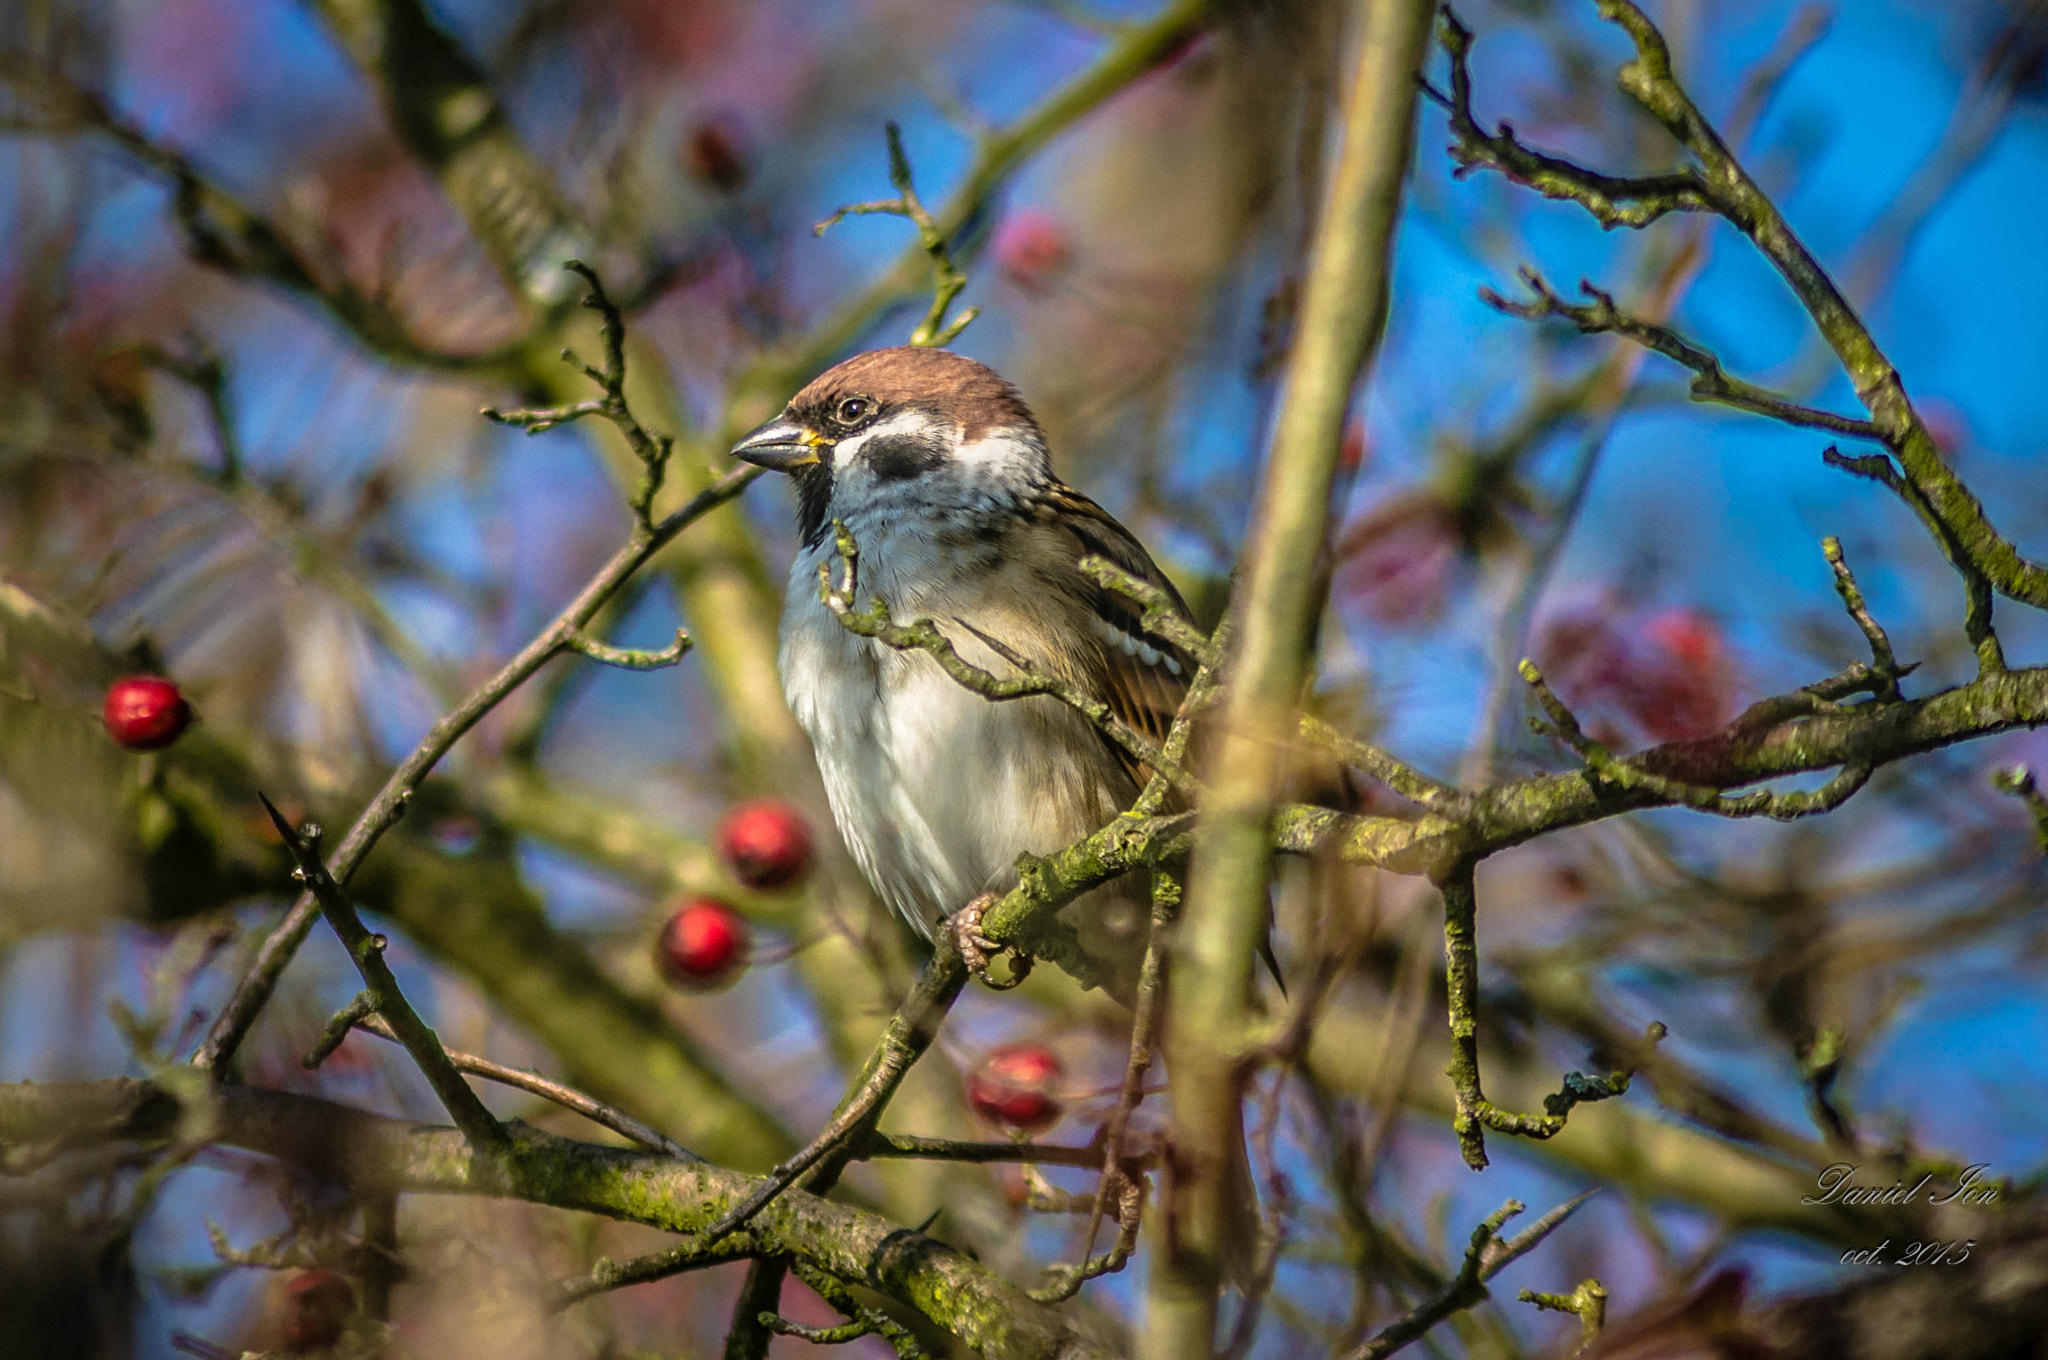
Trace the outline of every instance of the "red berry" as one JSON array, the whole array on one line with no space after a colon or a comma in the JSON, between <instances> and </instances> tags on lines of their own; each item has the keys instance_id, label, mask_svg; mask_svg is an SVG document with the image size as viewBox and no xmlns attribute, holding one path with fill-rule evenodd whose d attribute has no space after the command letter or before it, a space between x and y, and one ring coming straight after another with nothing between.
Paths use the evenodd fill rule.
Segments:
<instances>
[{"instance_id":1,"label":"red berry","mask_svg":"<svg viewBox=\"0 0 2048 1360\"><path fill-rule=\"evenodd\" d=\"M752 889L773 889L783 887L799 879L809 867L812 850L811 833L802 815L787 803L771 798L741 804L730 811L720 826L717 836L719 853L736 879Z\"/></svg>"},{"instance_id":2,"label":"red berry","mask_svg":"<svg viewBox=\"0 0 2048 1360\"><path fill-rule=\"evenodd\" d=\"M731 980L745 967L750 947L750 934L745 920L721 902L707 898L696 898L685 901L670 917L659 937L657 958L664 973L678 985L695 990L712 990Z\"/></svg>"},{"instance_id":3,"label":"red berry","mask_svg":"<svg viewBox=\"0 0 2048 1360\"><path fill-rule=\"evenodd\" d=\"M1053 1089L1065 1075L1059 1059L1050 1049L1032 1042L1003 1046L991 1052L966 1080L966 1093L972 1109L988 1122L1029 1134L1040 1133L1060 1122L1065 1106Z\"/></svg>"},{"instance_id":4,"label":"red berry","mask_svg":"<svg viewBox=\"0 0 2048 1360\"><path fill-rule=\"evenodd\" d=\"M103 707L103 722L115 742L130 750L144 751L164 748L176 740L188 726L192 717L191 707L170 680L154 676L131 676L114 682L107 691Z\"/></svg>"},{"instance_id":5,"label":"red berry","mask_svg":"<svg viewBox=\"0 0 2048 1360\"><path fill-rule=\"evenodd\" d=\"M297 1353L328 1347L340 1337L345 1320L355 1309L355 1290L343 1276L329 1270L309 1270L297 1274L287 1285L285 1291L287 1313L285 1339L287 1351Z\"/></svg>"}]
</instances>

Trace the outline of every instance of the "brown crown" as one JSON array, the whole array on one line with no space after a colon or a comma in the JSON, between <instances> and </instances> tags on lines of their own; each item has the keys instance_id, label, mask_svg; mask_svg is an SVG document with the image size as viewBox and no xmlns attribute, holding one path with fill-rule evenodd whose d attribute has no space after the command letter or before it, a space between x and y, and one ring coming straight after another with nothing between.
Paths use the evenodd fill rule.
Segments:
<instances>
[{"instance_id":1,"label":"brown crown","mask_svg":"<svg viewBox=\"0 0 2048 1360\"><path fill-rule=\"evenodd\" d=\"M788 407L795 414L828 409L835 401L854 395L868 397L888 407L906 406L926 409L961 426L964 440L971 441L996 428L1020 428L1043 438L1039 425L1016 387L984 364L953 352L927 347L901 346L858 354L819 375L792 399Z\"/></svg>"}]
</instances>

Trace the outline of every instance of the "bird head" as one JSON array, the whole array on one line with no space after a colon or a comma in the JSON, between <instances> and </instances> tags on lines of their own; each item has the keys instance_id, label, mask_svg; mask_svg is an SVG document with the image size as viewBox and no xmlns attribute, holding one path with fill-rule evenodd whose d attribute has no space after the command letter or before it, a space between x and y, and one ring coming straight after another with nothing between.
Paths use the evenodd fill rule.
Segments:
<instances>
[{"instance_id":1,"label":"bird head","mask_svg":"<svg viewBox=\"0 0 2048 1360\"><path fill-rule=\"evenodd\" d=\"M859 530L862 523L1005 514L1053 477L1042 431L1015 386L978 361L940 349L907 346L862 353L826 371L797 393L777 416L748 434L731 450L735 457L791 476L798 492L800 529L806 546L817 546L837 518Z\"/></svg>"}]
</instances>

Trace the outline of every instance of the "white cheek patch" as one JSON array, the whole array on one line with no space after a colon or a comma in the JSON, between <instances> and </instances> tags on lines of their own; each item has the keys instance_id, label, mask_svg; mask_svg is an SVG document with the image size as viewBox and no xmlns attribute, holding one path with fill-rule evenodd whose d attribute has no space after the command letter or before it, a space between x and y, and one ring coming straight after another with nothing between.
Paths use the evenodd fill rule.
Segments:
<instances>
[{"instance_id":1,"label":"white cheek patch","mask_svg":"<svg viewBox=\"0 0 2048 1360\"><path fill-rule=\"evenodd\" d=\"M994 480L1013 480L1034 485L1050 473L1050 458L1043 441L1034 436L1011 429L1002 429L960 445L956 453L956 459L972 478Z\"/></svg>"}]
</instances>

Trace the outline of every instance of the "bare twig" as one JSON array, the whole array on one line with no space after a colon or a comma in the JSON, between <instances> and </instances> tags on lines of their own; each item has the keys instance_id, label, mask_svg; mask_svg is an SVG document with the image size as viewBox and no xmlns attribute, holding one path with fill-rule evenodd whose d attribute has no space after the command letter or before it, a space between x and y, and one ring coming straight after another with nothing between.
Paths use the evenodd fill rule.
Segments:
<instances>
[{"instance_id":1,"label":"bare twig","mask_svg":"<svg viewBox=\"0 0 2048 1360\"><path fill-rule=\"evenodd\" d=\"M890 179L898 198L843 206L815 225L814 234L822 236L829 228L850 215L888 214L904 217L916 226L922 247L931 261L934 297L926 315L912 333L909 343L915 346L943 346L953 341L978 314L980 308L970 307L948 325L945 314L968 280L954 263L948 251L945 232L916 195L910 166L896 122L886 123Z\"/></svg>"},{"instance_id":2,"label":"bare twig","mask_svg":"<svg viewBox=\"0 0 2048 1360\"><path fill-rule=\"evenodd\" d=\"M1547 721L1530 720L1537 731L1563 740L1582 758L1593 777L1616 786L1640 788L1669 802L1727 818L1768 817L1777 820L1795 820L1830 811L1844 803L1864 786L1874 769L1872 762L1854 759L1843 762L1840 772L1817 790L1782 793L1760 790L1737 796L1725 795L1717 789L1653 773L1635 762L1620 760L1604 745L1585 734L1576 718L1553 692L1532 660L1523 660L1521 674L1547 715ZM1865 684L1882 688L1888 680L1865 668Z\"/></svg>"},{"instance_id":3,"label":"bare twig","mask_svg":"<svg viewBox=\"0 0 2048 1360\"><path fill-rule=\"evenodd\" d=\"M1576 1315L1581 1323L1581 1352L1598 1337L1604 1326L1608 1292L1598 1279L1590 1278L1579 1284L1571 1294L1565 1295L1522 1289L1517 1296L1519 1301L1532 1304L1540 1309Z\"/></svg>"},{"instance_id":4,"label":"bare twig","mask_svg":"<svg viewBox=\"0 0 2048 1360\"><path fill-rule=\"evenodd\" d=\"M900 1360L925 1360L926 1354L910 1331L884 1313L860 1304L842 1282L808 1264L798 1263L791 1267L794 1273L833 1307L848 1316L849 1321L836 1327L810 1328L792 1322L772 1312L762 1312L758 1320L765 1327L778 1334L795 1336L819 1345L843 1344L870 1335L879 1336L890 1345Z\"/></svg>"},{"instance_id":5,"label":"bare twig","mask_svg":"<svg viewBox=\"0 0 2048 1360\"><path fill-rule=\"evenodd\" d=\"M881 1040L830 1123L803 1150L774 1169L757 1190L715 1222L702 1236L703 1245L714 1245L749 1222L782 1193L828 1159L842 1160L852 1155L885 1108L908 1071L935 1038L940 1025L965 982L968 972L959 954L942 931L938 945L915 986L891 1020Z\"/></svg>"},{"instance_id":6,"label":"bare twig","mask_svg":"<svg viewBox=\"0 0 2048 1360\"><path fill-rule=\"evenodd\" d=\"M304 884L355 963L366 985L365 996L358 999L364 1011L374 1010L383 1015L460 1130L479 1152L500 1153L508 1146L507 1134L451 1063L437 1036L408 1004L384 958L386 940L365 928L351 901L317 855L318 828L296 829L265 796L258 795L297 866L293 876Z\"/></svg>"},{"instance_id":7,"label":"bare twig","mask_svg":"<svg viewBox=\"0 0 2048 1360\"><path fill-rule=\"evenodd\" d=\"M1153 875L1151 927L1137 988L1124 1077L1116 1106L1103 1129L1100 1171L1078 1264L1058 1269L1055 1281L1033 1295L1044 1302L1058 1302L1073 1297L1087 1280L1122 1268L1134 1248L1143 1196L1139 1181L1125 1166L1125 1144L1131 1119L1145 1092L1145 1078L1151 1067L1164 992L1166 936L1180 905L1181 890L1177 877L1160 868ZM1092 1255L1096 1236L1113 1199L1118 1207L1119 1236L1110 1253L1100 1259Z\"/></svg>"},{"instance_id":8,"label":"bare twig","mask_svg":"<svg viewBox=\"0 0 2048 1360\"><path fill-rule=\"evenodd\" d=\"M1469 56L1473 36L1447 5L1442 10L1437 38L1449 61L1450 93L1443 93L1423 82L1423 93L1447 112L1454 140L1450 150L1461 178L1479 168L1491 168L1548 198L1578 202L1604 227L1643 227L1672 211L1699 212L1712 208L1706 187L1697 171L1687 169L1663 175L1632 178L1608 176L1525 147L1504 120L1493 134L1486 133L1473 114Z\"/></svg>"},{"instance_id":9,"label":"bare twig","mask_svg":"<svg viewBox=\"0 0 2048 1360\"><path fill-rule=\"evenodd\" d=\"M1347 1355L1343 1360L1384 1360L1454 1314L1473 1307L1488 1298L1486 1283L1512 1262L1532 1250L1594 1194L1590 1189L1541 1217L1525 1231L1507 1240L1498 1236L1502 1227L1526 1207L1511 1199L1474 1229L1459 1271L1442 1290Z\"/></svg>"},{"instance_id":10,"label":"bare twig","mask_svg":"<svg viewBox=\"0 0 2048 1360\"><path fill-rule=\"evenodd\" d=\"M582 278L590 290L580 305L599 313L604 359L602 368L594 368L566 347L561 357L601 388L602 397L548 409L503 411L486 405L480 413L488 420L523 428L532 436L588 416L601 416L617 428L642 466L642 474L627 503L642 531L651 530L651 504L660 487L673 446L672 437L650 432L635 415L626 395L625 325L620 311L607 294L596 272L580 260L569 260L562 267Z\"/></svg>"},{"instance_id":11,"label":"bare twig","mask_svg":"<svg viewBox=\"0 0 2048 1360\"><path fill-rule=\"evenodd\" d=\"M1835 587L1850 615L1864 634L1872 654L1872 670L1880 678L1880 688L1874 692L1880 700L1895 701L1901 698L1897 680L1901 673L1887 633L1871 614L1853 574L1847 564L1838 538L1829 535L1822 540L1823 554L1833 570Z\"/></svg>"},{"instance_id":12,"label":"bare twig","mask_svg":"<svg viewBox=\"0 0 2048 1360\"><path fill-rule=\"evenodd\" d=\"M1628 313L1616 306L1612 295L1583 280L1579 289L1592 301L1584 306L1565 302L1535 270L1525 267L1518 274L1536 298L1528 303L1510 301L1488 287L1479 292L1483 302L1507 314L1531 320L1553 317L1569 320L1583 334L1615 334L1672 359L1696 373L1688 391L1696 401L1717 403L1762 415L1793 426L1819 429L1847 437L1878 442L1878 431L1870 422L1800 405L1778 394L1726 374L1715 354L1687 340L1670 327Z\"/></svg>"},{"instance_id":13,"label":"bare twig","mask_svg":"<svg viewBox=\"0 0 2048 1360\"><path fill-rule=\"evenodd\" d=\"M572 1088L534 1073L461 1051L447 1049L447 1056L455 1069L533 1094L559 1105L652 1150L689 1161L703 1160L681 1144L620 1110ZM397 1035L382 1017L370 1016L353 1020L353 1028L393 1042L400 1042Z\"/></svg>"},{"instance_id":14,"label":"bare twig","mask_svg":"<svg viewBox=\"0 0 2048 1360\"><path fill-rule=\"evenodd\" d=\"M1566 1074L1559 1092L1545 1098L1543 1115L1520 1114L1498 1107L1484 1096L1478 1058L1478 960L1476 940L1477 912L1473 865L1461 864L1438 883L1443 898L1446 976L1452 1056L1448 1069L1456 1101L1453 1125L1465 1163L1477 1171L1488 1166L1484 1135L1487 1129L1539 1140L1551 1138L1563 1129L1574 1105L1617 1097L1630 1089L1633 1068L1592 1076L1575 1071ZM1645 1056L1665 1035L1665 1026L1653 1023L1646 1037Z\"/></svg>"}]
</instances>

